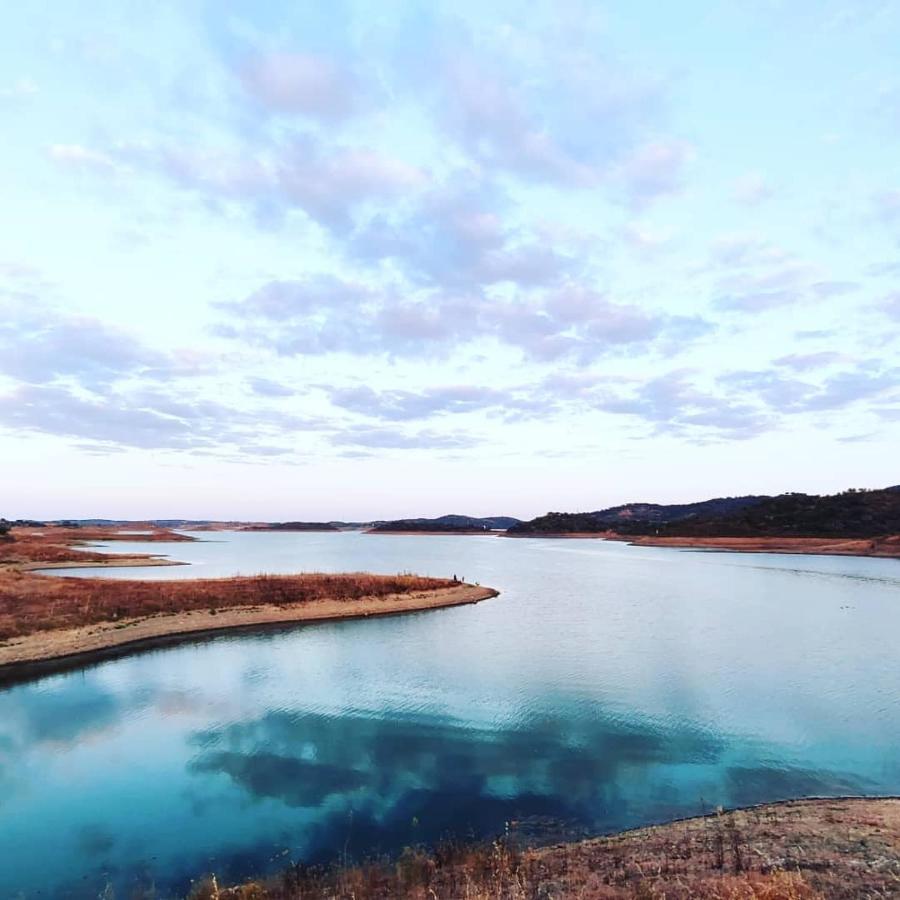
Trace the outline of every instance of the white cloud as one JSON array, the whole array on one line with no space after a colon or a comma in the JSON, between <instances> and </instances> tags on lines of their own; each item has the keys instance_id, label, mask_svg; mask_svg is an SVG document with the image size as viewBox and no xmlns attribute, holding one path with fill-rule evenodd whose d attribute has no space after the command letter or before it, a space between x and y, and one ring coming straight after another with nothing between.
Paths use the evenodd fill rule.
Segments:
<instances>
[{"instance_id":1,"label":"white cloud","mask_svg":"<svg viewBox=\"0 0 900 900\"><path fill-rule=\"evenodd\" d=\"M104 173L114 173L118 171L120 166L113 158L105 154L77 144L54 144L49 149L49 155L58 164L76 169L92 170Z\"/></svg>"},{"instance_id":2,"label":"white cloud","mask_svg":"<svg viewBox=\"0 0 900 900\"><path fill-rule=\"evenodd\" d=\"M242 67L240 77L247 92L258 102L273 112L302 114L326 121L340 120L350 115L357 103L358 85L353 77L332 60L308 53L283 52L257 56Z\"/></svg>"}]
</instances>

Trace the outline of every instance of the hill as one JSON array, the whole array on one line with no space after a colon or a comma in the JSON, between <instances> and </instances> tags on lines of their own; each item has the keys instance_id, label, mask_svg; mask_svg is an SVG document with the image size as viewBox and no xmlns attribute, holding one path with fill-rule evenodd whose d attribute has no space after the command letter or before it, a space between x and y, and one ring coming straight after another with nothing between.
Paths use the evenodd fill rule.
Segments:
<instances>
[{"instance_id":1,"label":"hill","mask_svg":"<svg viewBox=\"0 0 900 900\"><path fill-rule=\"evenodd\" d=\"M275 531L300 532L337 531L341 530L335 524L323 522L290 521L288 522L279 522L256 525L244 526L241 530L252 531L264 531L268 532Z\"/></svg>"},{"instance_id":2,"label":"hill","mask_svg":"<svg viewBox=\"0 0 900 900\"><path fill-rule=\"evenodd\" d=\"M688 504L670 504L634 503L587 513L550 513L510 528L509 534L522 536L547 534L598 533L608 531L623 535L652 535L662 537L799 537L868 538L900 533L900 485L878 490L849 490L838 494L825 496L790 493L774 497L757 495L714 499Z\"/></svg>"},{"instance_id":3,"label":"hill","mask_svg":"<svg viewBox=\"0 0 900 900\"><path fill-rule=\"evenodd\" d=\"M482 518L453 514L433 518L417 518L388 521L377 523L369 530L373 532L419 532L426 533L443 532L452 533L485 532L497 530L505 530L519 524L521 520L505 516L481 517Z\"/></svg>"},{"instance_id":4,"label":"hill","mask_svg":"<svg viewBox=\"0 0 900 900\"><path fill-rule=\"evenodd\" d=\"M634 522L654 523L668 523L694 517L703 518L720 518L753 506L771 498L765 495L749 495L745 496L717 498L692 503L678 504L630 503L589 513L602 522L612 525Z\"/></svg>"},{"instance_id":5,"label":"hill","mask_svg":"<svg viewBox=\"0 0 900 900\"><path fill-rule=\"evenodd\" d=\"M508 529L508 534L514 536L531 536L584 533L589 534L606 532L611 530L610 524L599 519L595 513L572 513L550 512L527 522L522 522Z\"/></svg>"},{"instance_id":6,"label":"hill","mask_svg":"<svg viewBox=\"0 0 900 900\"><path fill-rule=\"evenodd\" d=\"M850 490L839 494L822 496L792 493L766 499L752 506L721 517L707 516L681 520L659 526L659 536L794 537L871 538L900 533L900 486L878 490ZM620 533L648 534L650 529L619 529Z\"/></svg>"}]
</instances>

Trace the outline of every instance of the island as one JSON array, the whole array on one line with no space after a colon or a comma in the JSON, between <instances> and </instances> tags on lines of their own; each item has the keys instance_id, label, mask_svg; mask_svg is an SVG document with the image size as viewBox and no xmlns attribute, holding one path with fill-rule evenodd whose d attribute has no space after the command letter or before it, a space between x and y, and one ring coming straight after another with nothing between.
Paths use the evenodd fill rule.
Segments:
<instances>
[{"instance_id":1,"label":"island","mask_svg":"<svg viewBox=\"0 0 900 900\"><path fill-rule=\"evenodd\" d=\"M13 528L0 539L0 683L127 653L215 635L226 631L282 628L304 623L395 614L471 604L497 595L496 590L455 580L408 575L302 573L153 581L62 576L34 571L55 568L166 565L181 564L154 554L109 554L90 549L86 542L100 541L183 542L194 538L158 527L141 535L115 528L79 527Z\"/></svg>"}]
</instances>

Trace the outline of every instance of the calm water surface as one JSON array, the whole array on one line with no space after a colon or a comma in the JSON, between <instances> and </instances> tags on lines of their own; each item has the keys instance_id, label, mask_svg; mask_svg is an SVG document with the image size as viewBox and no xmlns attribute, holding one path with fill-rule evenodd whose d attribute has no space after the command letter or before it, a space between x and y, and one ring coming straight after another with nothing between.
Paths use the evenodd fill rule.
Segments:
<instances>
[{"instance_id":1,"label":"calm water surface","mask_svg":"<svg viewBox=\"0 0 900 900\"><path fill-rule=\"evenodd\" d=\"M310 626L276 634L228 637L118 660L0 691L0 897L94 897L109 883L125 898L135 885L155 883L160 896L176 895L197 875L213 869L226 879L279 869L289 860L320 861L392 851L449 834L487 836L512 826L555 835L608 831L726 806L808 795L900 793L900 561L686 552L599 542L456 537L226 533L202 536L204 543L153 546L193 566L71 573L105 577L183 578L259 572L373 570L463 577L502 589L502 596L475 606L378 620ZM146 551L147 544L115 544L113 551Z\"/></svg>"}]
</instances>

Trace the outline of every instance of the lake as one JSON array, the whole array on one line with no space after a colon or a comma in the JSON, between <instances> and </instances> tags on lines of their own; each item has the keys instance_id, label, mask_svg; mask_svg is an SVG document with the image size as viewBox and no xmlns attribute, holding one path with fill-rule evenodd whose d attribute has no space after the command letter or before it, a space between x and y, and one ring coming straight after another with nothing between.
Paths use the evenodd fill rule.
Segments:
<instances>
[{"instance_id":1,"label":"lake","mask_svg":"<svg viewBox=\"0 0 900 900\"><path fill-rule=\"evenodd\" d=\"M152 883L163 898L186 890L191 878L214 869L224 881L282 868L290 861L357 859L452 835L481 838L511 830L546 839L606 832L726 807L801 796L900 793L900 560L689 552L596 541L450 536L395 536L352 533L209 533L193 544L116 543L113 552L164 552L193 566L70 572L91 577L189 578L268 572L371 570L460 577L498 588L502 596L477 605L382 619L306 626L276 633L233 636L149 652L16 686L0 692L0 897L95 897L110 883L121 896Z\"/></svg>"}]
</instances>

